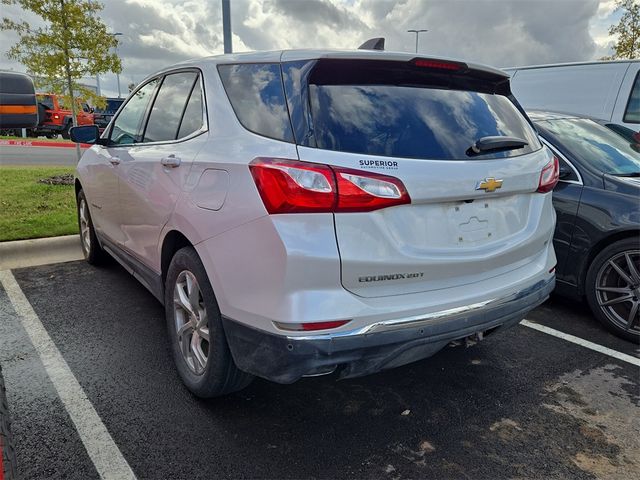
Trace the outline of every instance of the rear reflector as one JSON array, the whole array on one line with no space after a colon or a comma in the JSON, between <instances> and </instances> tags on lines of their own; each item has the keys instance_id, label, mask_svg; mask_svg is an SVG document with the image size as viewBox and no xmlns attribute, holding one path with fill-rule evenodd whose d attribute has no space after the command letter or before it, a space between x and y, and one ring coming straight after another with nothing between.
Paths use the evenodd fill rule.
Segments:
<instances>
[{"instance_id":1,"label":"rear reflector","mask_svg":"<svg viewBox=\"0 0 640 480\"><path fill-rule=\"evenodd\" d=\"M277 327L284 330L297 331L312 331L332 329L337 328L346 324L351 320L343 320L341 321L311 322L312 323L290 323L274 322Z\"/></svg>"},{"instance_id":2,"label":"rear reflector","mask_svg":"<svg viewBox=\"0 0 640 480\"><path fill-rule=\"evenodd\" d=\"M552 160L543 168L540 175L539 184L537 192L542 193L546 193L552 191L556 185L559 179L559 163L558 159L555 155Z\"/></svg>"},{"instance_id":3,"label":"rear reflector","mask_svg":"<svg viewBox=\"0 0 640 480\"><path fill-rule=\"evenodd\" d=\"M391 176L345 168L278 158L256 158L250 163L249 167L265 207L270 214L297 213L307 213L366 212L403 204L407 204L411 202L408 192L400 180Z\"/></svg>"},{"instance_id":4,"label":"rear reflector","mask_svg":"<svg viewBox=\"0 0 640 480\"><path fill-rule=\"evenodd\" d=\"M424 68L441 69L441 70L458 71L468 67L464 64L453 62L442 61L425 59L414 59L414 65L418 67Z\"/></svg>"}]
</instances>

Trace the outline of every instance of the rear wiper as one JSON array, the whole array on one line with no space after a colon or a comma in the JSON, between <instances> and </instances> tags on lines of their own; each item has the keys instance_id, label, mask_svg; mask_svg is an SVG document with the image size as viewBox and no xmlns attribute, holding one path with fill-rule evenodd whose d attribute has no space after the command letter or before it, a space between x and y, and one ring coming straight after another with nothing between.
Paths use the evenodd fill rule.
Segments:
<instances>
[{"instance_id":1,"label":"rear wiper","mask_svg":"<svg viewBox=\"0 0 640 480\"><path fill-rule=\"evenodd\" d=\"M481 154L485 152L501 150L504 151L522 148L528 145L528 142L518 137L500 136L488 136L478 139L467 151L467 155Z\"/></svg>"}]
</instances>

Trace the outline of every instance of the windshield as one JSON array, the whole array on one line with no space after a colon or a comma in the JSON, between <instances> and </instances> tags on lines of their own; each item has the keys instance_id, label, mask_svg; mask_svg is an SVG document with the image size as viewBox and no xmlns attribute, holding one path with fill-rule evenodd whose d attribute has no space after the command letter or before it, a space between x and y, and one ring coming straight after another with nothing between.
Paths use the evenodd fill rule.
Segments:
<instances>
[{"instance_id":1,"label":"windshield","mask_svg":"<svg viewBox=\"0 0 640 480\"><path fill-rule=\"evenodd\" d=\"M520 138L529 144L524 147L505 151L492 151L481 154L477 158L501 158L522 155L539 149L540 145L534 131L509 99L502 95L459 90L399 85L314 85L309 85L314 134L319 148L338 151L385 156L441 160L469 160L468 151L478 139L488 136L511 136Z\"/></svg>"},{"instance_id":2,"label":"windshield","mask_svg":"<svg viewBox=\"0 0 640 480\"><path fill-rule=\"evenodd\" d=\"M559 140L571 154L580 159L584 163L606 174L621 175L640 172L640 154L634 150L628 142L618 134L588 119L571 118L567 119L558 119L535 122L538 126Z\"/></svg>"}]
</instances>

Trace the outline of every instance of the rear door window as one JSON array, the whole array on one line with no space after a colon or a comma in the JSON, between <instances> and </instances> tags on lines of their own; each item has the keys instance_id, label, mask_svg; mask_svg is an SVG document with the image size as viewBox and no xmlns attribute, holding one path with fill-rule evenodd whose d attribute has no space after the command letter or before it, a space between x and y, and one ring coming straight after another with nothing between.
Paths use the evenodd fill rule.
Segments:
<instances>
[{"instance_id":1,"label":"rear door window","mask_svg":"<svg viewBox=\"0 0 640 480\"><path fill-rule=\"evenodd\" d=\"M627 106L623 120L628 123L640 123L640 72L636 76L634 83Z\"/></svg>"},{"instance_id":2,"label":"rear door window","mask_svg":"<svg viewBox=\"0 0 640 480\"><path fill-rule=\"evenodd\" d=\"M179 72L181 73L170 74L165 77L160 88L152 108L144 135L144 142L153 142L172 141L176 139L186 104L198 75L196 72Z\"/></svg>"},{"instance_id":3,"label":"rear door window","mask_svg":"<svg viewBox=\"0 0 640 480\"><path fill-rule=\"evenodd\" d=\"M220 65L218 69L226 92L237 118L246 129L260 135L293 143L293 135L287 109L280 68L280 64L238 64L236 65Z\"/></svg>"},{"instance_id":4,"label":"rear door window","mask_svg":"<svg viewBox=\"0 0 640 480\"><path fill-rule=\"evenodd\" d=\"M416 85L354 84L309 84L309 90L313 123L312 128L318 148L346 152L382 156L442 160L469 159L469 149L478 139L488 136L512 136L525 140L529 144L523 148L505 151L493 151L480 155L475 158L502 158L525 154L541 148L534 131L514 105L506 96L490 93L447 89Z\"/></svg>"}]
</instances>

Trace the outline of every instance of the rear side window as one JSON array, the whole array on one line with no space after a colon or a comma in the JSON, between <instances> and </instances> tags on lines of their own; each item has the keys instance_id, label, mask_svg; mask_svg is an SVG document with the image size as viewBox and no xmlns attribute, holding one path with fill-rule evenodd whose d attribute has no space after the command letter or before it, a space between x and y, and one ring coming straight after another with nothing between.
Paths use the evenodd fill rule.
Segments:
<instances>
[{"instance_id":1,"label":"rear side window","mask_svg":"<svg viewBox=\"0 0 640 480\"><path fill-rule=\"evenodd\" d=\"M505 151L493 151L474 157L482 159L510 157L532 152L541 147L534 131L509 99L503 95L417 85L389 84L309 84L309 91L313 124L312 128L318 148L370 155L439 160L469 159L469 149L478 139L488 136L511 136L520 138L529 143L523 148Z\"/></svg>"},{"instance_id":2,"label":"rear side window","mask_svg":"<svg viewBox=\"0 0 640 480\"><path fill-rule=\"evenodd\" d=\"M203 125L203 109L202 92L200 82L196 81L192 91L183 116L178 134L178 139L186 137L201 129Z\"/></svg>"},{"instance_id":3,"label":"rear side window","mask_svg":"<svg viewBox=\"0 0 640 480\"><path fill-rule=\"evenodd\" d=\"M293 136L285 99L280 68L279 64L239 64L237 65L220 65L218 68L225 90L238 119L245 128L260 135L293 143Z\"/></svg>"},{"instance_id":4,"label":"rear side window","mask_svg":"<svg viewBox=\"0 0 640 480\"><path fill-rule=\"evenodd\" d=\"M159 80L156 78L147 83L131 96L114 122L110 135L110 139L112 144L126 145L141 142L142 136L143 120L149 104L157 87Z\"/></svg>"},{"instance_id":5,"label":"rear side window","mask_svg":"<svg viewBox=\"0 0 640 480\"><path fill-rule=\"evenodd\" d=\"M182 72L180 73L170 74L165 77L153 105L144 135L144 142L151 142L172 141L176 139L185 108L195 82L198 76L196 72Z\"/></svg>"},{"instance_id":6,"label":"rear side window","mask_svg":"<svg viewBox=\"0 0 640 480\"><path fill-rule=\"evenodd\" d=\"M640 123L640 72L636 77L634 83L627 106L623 120L629 123Z\"/></svg>"}]
</instances>

